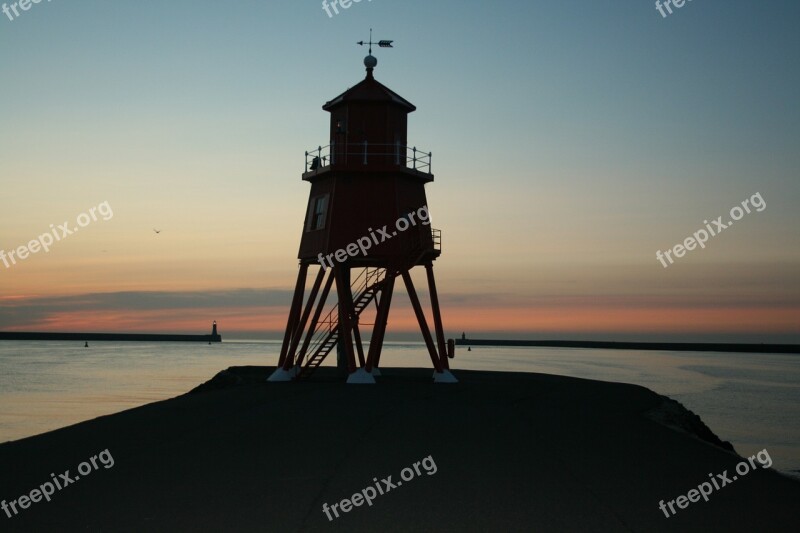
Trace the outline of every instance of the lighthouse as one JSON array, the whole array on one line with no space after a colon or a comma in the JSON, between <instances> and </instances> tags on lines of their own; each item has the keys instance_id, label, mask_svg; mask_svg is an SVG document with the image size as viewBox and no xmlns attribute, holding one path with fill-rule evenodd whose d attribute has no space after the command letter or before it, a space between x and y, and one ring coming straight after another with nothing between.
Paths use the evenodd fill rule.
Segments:
<instances>
[{"instance_id":1,"label":"lighthouse","mask_svg":"<svg viewBox=\"0 0 800 533\"><path fill-rule=\"evenodd\" d=\"M363 80L321 107L330 114L329 142L306 152L302 180L309 183L310 191L300 237L298 274L277 368L268 381L306 380L332 352L336 352L338 365L347 375L347 383L375 383L375 376L380 376L381 351L395 289L402 285L407 292L433 367L433 382L452 383L457 381L449 370L448 358L453 355L446 345L432 262L441 255L441 232L432 228L425 186L433 181L432 154L409 144L407 135L408 115L417 109L414 105L375 79L377 60L372 54L372 44L390 48L392 40L373 43L369 40L369 54L364 60L366 74ZM410 274L414 267L425 268L433 322L431 327ZM375 316L367 351L362 337L363 318L367 309ZM310 272L314 282L307 288Z\"/></svg>"}]
</instances>

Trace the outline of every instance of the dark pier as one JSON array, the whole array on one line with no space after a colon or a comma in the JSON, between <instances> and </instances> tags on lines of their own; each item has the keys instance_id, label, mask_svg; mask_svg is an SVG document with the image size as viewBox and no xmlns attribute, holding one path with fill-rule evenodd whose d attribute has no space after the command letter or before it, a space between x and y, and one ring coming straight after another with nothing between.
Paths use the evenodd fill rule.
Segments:
<instances>
[{"instance_id":1,"label":"dark pier","mask_svg":"<svg viewBox=\"0 0 800 533\"><path fill-rule=\"evenodd\" d=\"M114 333L79 333L39 332L0 332L0 340L35 341L128 341L151 342L192 342L217 343L222 341L221 335L217 331L216 320L213 324L211 334L199 335L167 334L136 334Z\"/></svg>"},{"instance_id":2,"label":"dark pier","mask_svg":"<svg viewBox=\"0 0 800 533\"><path fill-rule=\"evenodd\" d=\"M800 353L800 345L786 344L752 344L730 343L678 343L656 342L621 342L587 341L535 340L487 340L467 339L463 337L455 340L455 344L459 346L502 346L535 347L581 348L592 349L652 350L669 351L724 352L757 353Z\"/></svg>"}]
</instances>

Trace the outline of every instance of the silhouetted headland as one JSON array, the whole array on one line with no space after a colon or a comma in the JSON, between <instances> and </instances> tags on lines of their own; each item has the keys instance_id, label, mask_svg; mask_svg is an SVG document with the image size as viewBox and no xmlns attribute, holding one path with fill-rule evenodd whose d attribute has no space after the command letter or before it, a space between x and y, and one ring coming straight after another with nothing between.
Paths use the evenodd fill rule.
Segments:
<instances>
[{"instance_id":1,"label":"silhouetted headland","mask_svg":"<svg viewBox=\"0 0 800 533\"><path fill-rule=\"evenodd\" d=\"M715 352L771 353L800 353L800 345L784 344L713 343L678 343L656 342L622 342L588 341L536 340L498 340L457 338L454 343L459 346L514 346L604 349L639 350Z\"/></svg>"},{"instance_id":2,"label":"silhouetted headland","mask_svg":"<svg viewBox=\"0 0 800 533\"><path fill-rule=\"evenodd\" d=\"M800 482L761 466L743 478L667 518L659 508L659 501L675 499L708 478L708 473L730 472L741 459L696 416L678 403L640 386L541 374L458 370L459 384L432 384L432 370L384 367L375 385L346 385L335 367L320 367L309 381L267 383L275 367L232 367L189 394L92 420L48 433L0 445L1 496L10 501L50 480L49 472L75 471L78 462L107 449L115 461L113 468L101 469L11 517L0 515L0 523L12 531L323 531L327 532L394 531L682 531L796 531ZM323 510L380 481L395 485L371 501L329 520ZM427 457L437 469L408 478L407 471Z\"/></svg>"}]
</instances>

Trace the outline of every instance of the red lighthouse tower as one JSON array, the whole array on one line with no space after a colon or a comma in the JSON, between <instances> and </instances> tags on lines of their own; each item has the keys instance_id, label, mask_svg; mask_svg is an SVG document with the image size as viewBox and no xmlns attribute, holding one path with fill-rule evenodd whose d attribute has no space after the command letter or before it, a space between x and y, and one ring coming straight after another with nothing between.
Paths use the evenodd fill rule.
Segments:
<instances>
[{"instance_id":1,"label":"red lighthouse tower","mask_svg":"<svg viewBox=\"0 0 800 533\"><path fill-rule=\"evenodd\" d=\"M407 117L416 107L376 80L372 74L378 62L373 56L370 43L369 55L365 58L366 76L364 80L325 104L322 108L331 114L329 144L306 153L306 166L301 178L312 185L299 250L299 272L277 369L268 380L281 381L307 378L336 347L339 366L348 370L348 383L374 383L379 367L382 347L396 282L401 280L407 291L432 362L435 382L456 382L449 370L447 350L433 271L433 261L442 253L440 232L431 228L425 185L432 182L431 153L409 146L407 139ZM432 334L409 272L416 266L423 266L426 270L434 328ZM365 354L359 322L374 304L374 322L368 350ZM319 267L310 290L305 291L309 269ZM337 300L329 311L324 307L334 285ZM391 47L391 41L381 41L379 45Z\"/></svg>"}]
</instances>

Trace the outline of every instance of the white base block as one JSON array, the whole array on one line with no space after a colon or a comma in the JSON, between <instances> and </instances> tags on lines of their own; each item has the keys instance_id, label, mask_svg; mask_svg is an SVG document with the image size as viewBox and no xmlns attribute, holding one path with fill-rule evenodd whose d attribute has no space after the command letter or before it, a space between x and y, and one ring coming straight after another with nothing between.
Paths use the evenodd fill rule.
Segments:
<instances>
[{"instance_id":1,"label":"white base block","mask_svg":"<svg viewBox=\"0 0 800 533\"><path fill-rule=\"evenodd\" d=\"M435 371L433 372L434 383L458 383L458 381L452 373L448 370L444 370L443 372L439 373Z\"/></svg>"},{"instance_id":2,"label":"white base block","mask_svg":"<svg viewBox=\"0 0 800 533\"><path fill-rule=\"evenodd\" d=\"M289 371L285 370L281 367L277 368L273 373L267 380L269 382L283 382L292 381L297 375L299 371L299 366L294 366Z\"/></svg>"},{"instance_id":3,"label":"white base block","mask_svg":"<svg viewBox=\"0 0 800 533\"><path fill-rule=\"evenodd\" d=\"M375 384L376 382L372 374L368 373L364 368L360 368L353 373L348 376L347 383L350 384Z\"/></svg>"},{"instance_id":4,"label":"white base block","mask_svg":"<svg viewBox=\"0 0 800 533\"><path fill-rule=\"evenodd\" d=\"M371 374L375 377L379 377L382 375L380 370L376 367L373 367Z\"/></svg>"}]
</instances>

